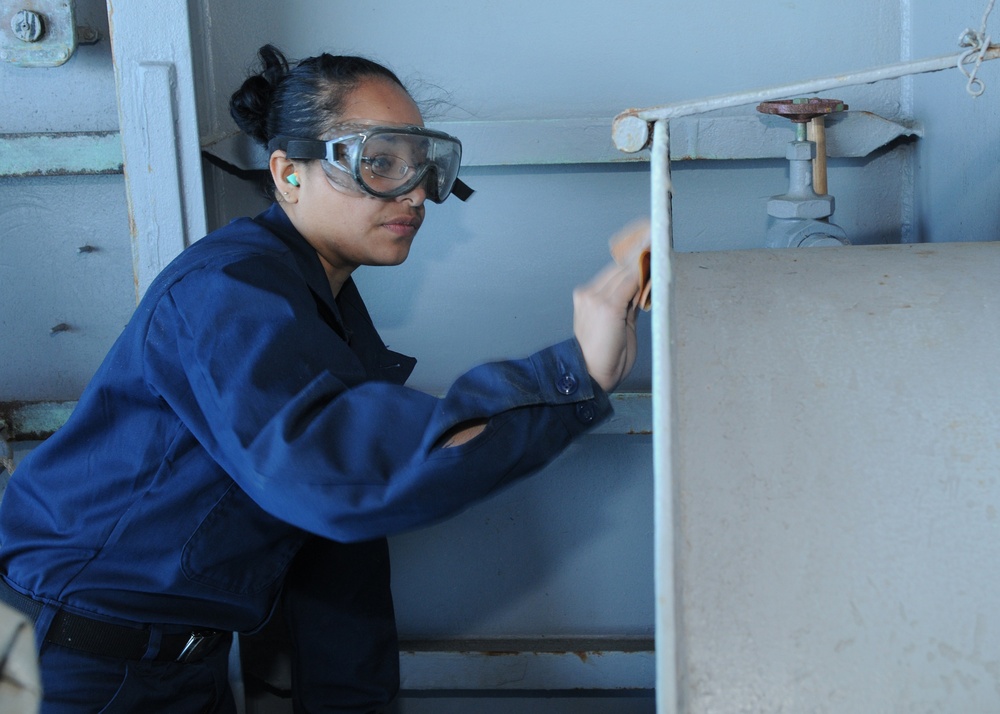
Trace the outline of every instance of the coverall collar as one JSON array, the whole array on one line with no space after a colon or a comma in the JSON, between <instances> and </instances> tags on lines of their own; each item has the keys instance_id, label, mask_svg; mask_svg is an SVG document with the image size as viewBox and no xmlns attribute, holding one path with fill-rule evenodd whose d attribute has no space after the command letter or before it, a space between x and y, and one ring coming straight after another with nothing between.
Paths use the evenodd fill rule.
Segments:
<instances>
[{"instance_id":1,"label":"coverall collar","mask_svg":"<svg viewBox=\"0 0 1000 714\"><path fill-rule=\"evenodd\" d=\"M310 290L316 299L324 319L348 344L362 362L371 379L403 384L412 372L416 363L416 359L388 349L379 336L353 279L348 277L337 297L333 296L326 273L315 250L295 228L279 204L275 203L268 209L254 218L255 222L262 225L283 240L299 266Z\"/></svg>"}]
</instances>

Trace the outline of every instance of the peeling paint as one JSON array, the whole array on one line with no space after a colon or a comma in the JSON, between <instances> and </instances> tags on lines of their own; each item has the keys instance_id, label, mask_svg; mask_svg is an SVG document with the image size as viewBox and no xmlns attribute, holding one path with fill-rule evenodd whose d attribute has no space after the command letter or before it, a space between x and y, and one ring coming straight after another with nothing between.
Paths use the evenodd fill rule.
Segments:
<instances>
[{"instance_id":1,"label":"peeling paint","mask_svg":"<svg viewBox=\"0 0 1000 714\"><path fill-rule=\"evenodd\" d=\"M122 173L122 153L119 132L68 132L60 133L0 134L0 177L114 174Z\"/></svg>"},{"instance_id":2,"label":"peeling paint","mask_svg":"<svg viewBox=\"0 0 1000 714\"><path fill-rule=\"evenodd\" d=\"M9 401L11 402L0 402L0 423L6 424L7 432L6 438L10 441L33 441L48 438L66 422L76 405L75 401L59 402L49 401L37 402Z\"/></svg>"},{"instance_id":3,"label":"peeling paint","mask_svg":"<svg viewBox=\"0 0 1000 714\"><path fill-rule=\"evenodd\" d=\"M440 689L463 690L477 689L526 690L581 690L653 691L654 685L654 669L655 653L652 639L627 638L582 637L578 638L537 638L485 640L437 640L402 642L400 649L401 680L404 689L417 690Z\"/></svg>"}]
</instances>

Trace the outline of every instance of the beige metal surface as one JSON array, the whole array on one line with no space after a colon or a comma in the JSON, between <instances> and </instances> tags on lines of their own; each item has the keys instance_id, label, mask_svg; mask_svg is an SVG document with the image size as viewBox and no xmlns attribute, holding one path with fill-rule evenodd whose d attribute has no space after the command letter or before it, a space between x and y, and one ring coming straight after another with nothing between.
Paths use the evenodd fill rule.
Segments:
<instances>
[{"instance_id":1,"label":"beige metal surface","mask_svg":"<svg viewBox=\"0 0 1000 714\"><path fill-rule=\"evenodd\" d=\"M986 712L1000 708L1000 641L997 637L995 544L1000 532L1000 422L998 353L1000 345L999 243L948 244L675 254L674 315L679 566L677 574L684 615L679 631L688 714L724 711L923 711Z\"/></svg>"}]
</instances>

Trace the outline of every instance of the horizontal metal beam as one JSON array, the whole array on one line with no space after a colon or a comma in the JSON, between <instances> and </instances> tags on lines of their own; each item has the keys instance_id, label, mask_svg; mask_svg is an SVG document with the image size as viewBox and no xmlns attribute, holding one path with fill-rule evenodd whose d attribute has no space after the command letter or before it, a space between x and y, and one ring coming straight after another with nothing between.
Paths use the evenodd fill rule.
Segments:
<instances>
[{"instance_id":1,"label":"horizontal metal beam","mask_svg":"<svg viewBox=\"0 0 1000 714\"><path fill-rule=\"evenodd\" d=\"M463 139L463 166L566 165L596 163L627 163L648 161L648 154L622 154L611 141L611 119L564 119L548 120L475 121L433 123L429 125ZM123 173L121 139L118 131L56 133L0 134L0 177L105 174ZM783 158L787 142L794 135L787 121L779 118L756 116L681 119L672 123L671 160L723 160ZM827 133L829 157L863 157L901 136L922 135L921 129L864 112L847 112L830 118ZM241 133L204 144L203 152L241 171L260 171L267 167L267 153Z\"/></svg>"},{"instance_id":2,"label":"horizontal metal beam","mask_svg":"<svg viewBox=\"0 0 1000 714\"><path fill-rule=\"evenodd\" d=\"M623 154L612 142L611 118L581 119L433 122L429 126L458 137L463 143L463 167L488 166L600 164L605 163L630 163L648 161L648 154ZM672 122L672 160L723 160L784 158L788 142L795 138L794 126L786 119L753 113L749 115L709 118L691 118ZM901 136L921 134L917 128L883 118L870 112L854 111L831 116L827 130L827 152L830 157L863 157ZM243 134L234 134L202 146L205 153L241 171L259 171L267 167L267 152Z\"/></svg>"},{"instance_id":3,"label":"horizontal metal beam","mask_svg":"<svg viewBox=\"0 0 1000 714\"><path fill-rule=\"evenodd\" d=\"M400 643L400 674L402 690L489 690L512 691L537 690L653 690L655 682L655 657L652 639L615 639L595 638L547 639L404 642Z\"/></svg>"},{"instance_id":4,"label":"horizontal metal beam","mask_svg":"<svg viewBox=\"0 0 1000 714\"><path fill-rule=\"evenodd\" d=\"M123 162L120 135L115 131L103 132L38 133L20 134L0 134L0 177L105 174L123 173Z\"/></svg>"},{"instance_id":5,"label":"horizontal metal beam","mask_svg":"<svg viewBox=\"0 0 1000 714\"><path fill-rule=\"evenodd\" d=\"M35 441L45 439L62 426L69 417L76 405L76 401L51 401L33 402L14 401L0 403L0 428L5 428L7 441ZM610 419L596 427L591 433L598 434L650 434L652 430L651 398L649 393L617 393L610 396L615 412Z\"/></svg>"},{"instance_id":6,"label":"horizontal metal beam","mask_svg":"<svg viewBox=\"0 0 1000 714\"><path fill-rule=\"evenodd\" d=\"M615 412L609 419L595 427L589 434L614 434L637 435L651 434L653 428L651 394L647 392L626 393L611 393L610 400Z\"/></svg>"}]
</instances>

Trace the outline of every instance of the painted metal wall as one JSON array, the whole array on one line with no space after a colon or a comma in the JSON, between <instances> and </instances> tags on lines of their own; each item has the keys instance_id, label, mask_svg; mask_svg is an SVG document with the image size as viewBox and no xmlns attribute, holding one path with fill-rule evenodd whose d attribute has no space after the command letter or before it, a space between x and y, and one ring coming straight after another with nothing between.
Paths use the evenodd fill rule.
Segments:
<instances>
[{"instance_id":1,"label":"painted metal wall","mask_svg":"<svg viewBox=\"0 0 1000 714\"><path fill-rule=\"evenodd\" d=\"M31 167L17 166L17 175L0 175L0 363L0 401L75 400L135 307L127 211L122 174L86 175L29 175ZM105 5L101 0L77 1L77 25L95 27L104 38L95 45L81 45L65 65L51 68L22 68L0 61L0 81L5 99L0 104L0 134L61 136L79 132L117 132L118 116ZM74 145L84 151L83 163L101 163L105 153L97 142L80 141ZM13 152L5 143L3 174L15 173L7 164ZM36 169L43 170L47 162L39 156Z\"/></svg>"},{"instance_id":2,"label":"painted metal wall","mask_svg":"<svg viewBox=\"0 0 1000 714\"><path fill-rule=\"evenodd\" d=\"M918 144L915 168L915 218L916 238L922 241L991 241L1000 239L1000 204L997 200L1000 189L1000 135L996 120L1000 112L1000 68L997 61L983 65L978 72L986 91L974 100L966 91L964 78L955 71L912 79L914 113L926 127L928 140ZM967 27L979 31L986 3L978 0L961 0L945 5L928 0L916 0L912 12L913 37L911 53L915 57L937 54L943 43ZM1000 34L1000 10L994 8L987 26L995 45Z\"/></svg>"}]
</instances>

